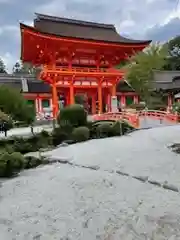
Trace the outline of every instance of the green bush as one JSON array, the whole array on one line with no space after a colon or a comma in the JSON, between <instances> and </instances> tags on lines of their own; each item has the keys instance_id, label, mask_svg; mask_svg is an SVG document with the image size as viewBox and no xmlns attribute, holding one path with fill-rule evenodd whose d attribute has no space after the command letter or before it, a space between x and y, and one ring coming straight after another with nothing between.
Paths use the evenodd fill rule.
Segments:
<instances>
[{"instance_id":1,"label":"green bush","mask_svg":"<svg viewBox=\"0 0 180 240\"><path fill-rule=\"evenodd\" d=\"M75 128L72 133L72 137L75 142L81 142L85 141L89 139L90 133L88 128L84 126L76 128Z\"/></svg>"},{"instance_id":2,"label":"green bush","mask_svg":"<svg viewBox=\"0 0 180 240\"><path fill-rule=\"evenodd\" d=\"M21 170L24 166L24 159L23 155L19 152L14 152L9 156L11 156L11 160L13 163L13 169L16 170Z\"/></svg>"},{"instance_id":3,"label":"green bush","mask_svg":"<svg viewBox=\"0 0 180 240\"><path fill-rule=\"evenodd\" d=\"M178 112L176 113L180 114L180 102L177 102L173 104L172 109L173 113Z\"/></svg>"},{"instance_id":4,"label":"green bush","mask_svg":"<svg viewBox=\"0 0 180 240\"><path fill-rule=\"evenodd\" d=\"M0 177L5 177L6 173L6 169L7 161L8 160L5 156L5 153L2 153L0 155ZM9 158L9 155L7 152L6 155L7 153Z\"/></svg>"},{"instance_id":5,"label":"green bush","mask_svg":"<svg viewBox=\"0 0 180 240\"><path fill-rule=\"evenodd\" d=\"M59 115L58 118L58 122L61 127L65 127L67 125L71 125L73 127L86 126L87 122L87 113L83 107L84 106L82 106L78 104L73 104L75 105L69 105L61 110Z\"/></svg>"},{"instance_id":6,"label":"green bush","mask_svg":"<svg viewBox=\"0 0 180 240\"><path fill-rule=\"evenodd\" d=\"M39 158L32 156L26 156L24 160L24 168L27 169L35 168L43 163L43 162L44 161Z\"/></svg>"},{"instance_id":7,"label":"green bush","mask_svg":"<svg viewBox=\"0 0 180 240\"><path fill-rule=\"evenodd\" d=\"M97 121L91 122L91 125L90 123L87 125L90 131L90 138L93 139L101 137L99 136L99 132L97 130L98 126L99 126L105 123L111 125L114 123L114 120L99 120Z\"/></svg>"},{"instance_id":8,"label":"green bush","mask_svg":"<svg viewBox=\"0 0 180 240\"><path fill-rule=\"evenodd\" d=\"M104 123L99 124L96 129L97 137L99 138L103 138L112 136L112 130L111 123L106 122L102 122Z\"/></svg>"},{"instance_id":9,"label":"green bush","mask_svg":"<svg viewBox=\"0 0 180 240\"><path fill-rule=\"evenodd\" d=\"M35 143L31 143L31 139L27 139L19 138L20 139L16 139L14 143L13 147L16 152L19 152L23 154L30 152L34 152L38 150L38 146L36 145L36 141Z\"/></svg>"},{"instance_id":10,"label":"green bush","mask_svg":"<svg viewBox=\"0 0 180 240\"><path fill-rule=\"evenodd\" d=\"M53 130L52 137L52 142L54 146L56 146L62 143L63 141L68 140L69 140L69 135L66 131L65 132L63 128L59 127L60 128L56 128Z\"/></svg>"},{"instance_id":11,"label":"green bush","mask_svg":"<svg viewBox=\"0 0 180 240\"><path fill-rule=\"evenodd\" d=\"M120 121L115 121L117 122L113 123L112 127L111 125L112 136L119 136L124 134L124 130L123 123Z\"/></svg>"},{"instance_id":12,"label":"green bush","mask_svg":"<svg viewBox=\"0 0 180 240\"><path fill-rule=\"evenodd\" d=\"M23 168L24 164L24 156L19 153L15 152L10 154L8 153L4 153L0 154L0 177L10 177L17 173Z\"/></svg>"},{"instance_id":13,"label":"green bush","mask_svg":"<svg viewBox=\"0 0 180 240\"><path fill-rule=\"evenodd\" d=\"M156 103L153 103L148 105L148 109L153 110L162 111L166 111L167 105L159 103L160 104Z\"/></svg>"},{"instance_id":14,"label":"green bush","mask_svg":"<svg viewBox=\"0 0 180 240\"><path fill-rule=\"evenodd\" d=\"M143 110L145 107L145 105L140 103L136 104L132 103L134 104L129 105L128 107L136 110L139 111Z\"/></svg>"}]
</instances>

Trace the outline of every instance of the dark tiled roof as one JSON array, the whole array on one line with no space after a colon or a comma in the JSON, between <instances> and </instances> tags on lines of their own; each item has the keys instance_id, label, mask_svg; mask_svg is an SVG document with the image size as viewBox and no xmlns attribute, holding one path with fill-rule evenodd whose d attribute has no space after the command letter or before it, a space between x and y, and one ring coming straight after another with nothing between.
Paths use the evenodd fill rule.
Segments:
<instances>
[{"instance_id":1,"label":"dark tiled roof","mask_svg":"<svg viewBox=\"0 0 180 240\"><path fill-rule=\"evenodd\" d=\"M21 91L22 89L21 79L18 77L20 76L16 77L14 75L1 73L0 76L0 85L12 86L10 87L15 88Z\"/></svg>"},{"instance_id":2,"label":"dark tiled roof","mask_svg":"<svg viewBox=\"0 0 180 240\"><path fill-rule=\"evenodd\" d=\"M4 84L11 87L20 89L20 91L23 91L22 83L22 79L26 79L27 80L28 90L29 93L48 93L52 90L50 90L50 86L42 81L38 80L37 80L35 75L27 74L0 74L0 85Z\"/></svg>"},{"instance_id":3,"label":"dark tiled roof","mask_svg":"<svg viewBox=\"0 0 180 240\"><path fill-rule=\"evenodd\" d=\"M133 88L125 81L121 81L123 80L119 81L119 82L116 87L116 91L119 92L135 92Z\"/></svg>"},{"instance_id":4,"label":"dark tiled roof","mask_svg":"<svg viewBox=\"0 0 180 240\"><path fill-rule=\"evenodd\" d=\"M50 85L49 86L46 82L45 84L43 81L36 80L38 81L28 81L27 84L28 82L28 87L29 91L27 92L32 93L49 93L51 92Z\"/></svg>"},{"instance_id":5,"label":"dark tiled roof","mask_svg":"<svg viewBox=\"0 0 180 240\"><path fill-rule=\"evenodd\" d=\"M64 18L55 17L41 14L36 14L36 17L34 21L34 27L39 31L44 33L53 34L58 36L69 37L92 40L108 42L120 43L131 44L148 44L152 41L145 41L129 39L122 36L118 34L114 25L108 24L103 24L91 22L77 20Z\"/></svg>"},{"instance_id":6,"label":"dark tiled roof","mask_svg":"<svg viewBox=\"0 0 180 240\"><path fill-rule=\"evenodd\" d=\"M167 90L173 90L180 89L180 71L154 71L154 84L153 84L155 89L160 90L158 89Z\"/></svg>"}]
</instances>

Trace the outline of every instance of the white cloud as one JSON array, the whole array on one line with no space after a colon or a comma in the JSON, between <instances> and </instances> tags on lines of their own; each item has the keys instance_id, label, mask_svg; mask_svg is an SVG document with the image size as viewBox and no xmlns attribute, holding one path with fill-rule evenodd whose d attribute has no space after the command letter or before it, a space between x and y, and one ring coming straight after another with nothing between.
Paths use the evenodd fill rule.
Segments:
<instances>
[{"instance_id":1,"label":"white cloud","mask_svg":"<svg viewBox=\"0 0 180 240\"><path fill-rule=\"evenodd\" d=\"M164 20L163 19L162 25L168 24L171 20L175 18L179 18L180 20L180 1L178 1L178 3L173 10L173 11L170 12Z\"/></svg>"},{"instance_id":2,"label":"white cloud","mask_svg":"<svg viewBox=\"0 0 180 240\"><path fill-rule=\"evenodd\" d=\"M53 0L49 1L45 0L38 1L32 0L30 5L28 7L22 4L22 0L16 0L15 10L12 6L10 15L1 14L0 19L3 19L4 25L0 24L0 39L1 47L0 52L10 71L15 61L20 51L20 31L17 19L24 18L20 21L28 25L33 26L33 18L31 19L33 13L37 12L56 16L65 17L97 22L115 24L116 27L119 33L127 35L135 39L145 39L150 28L163 25L168 21L175 17L180 16L180 10L176 11L173 11L175 7L175 1L171 0ZM0 9L3 9L6 3L10 4L14 4L15 0L0 0ZM11 24L8 23L6 18L10 19ZM17 16L17 9L21 10ZM13 17L15 13L14 22L12 21Z\"/></svg>"},{"instance_id":3,"label":"white cloud","mask_svg":"<svg viewBox=\"0 0 180 240\"><path fill-rule=\"evenodd\" d=\"M0 56L0 57L3 61L6 66L8 72L12 72L12 69L14 65L17 60L18 59L9 52L6 52L4 55Z\"/></svg>"},{"instance_id":4,"label":"white cloud","mask_svg":"<svg viewBox=\"0 0 180 240\"><path fill-rule=\"evenodd\" d=\"M168 0L97 0L60 0L53 0L48 3L44 4L36 9L37 12L64 17L74 18L78 19L94 21L108 23L112 23L116 25L118 31L127 33L135 36L145 35L147 29L155 25L163 22L165 18L169 15L169 12L173 9L173 5L172 1Z\"/></svg>"},{"instance_id":5,"label":"white cloud","mask_svg":"<svg viewBox=\"0 0 180 240\"><path fill-rule=\"evenodd\" d=\"M18 40L20 36L20 33L19 26L15 25L5 25L1 27L0 30L0 35L11 35L11 38L13 35L13 39L14 39Z\"/></svg>"}]
</instances>

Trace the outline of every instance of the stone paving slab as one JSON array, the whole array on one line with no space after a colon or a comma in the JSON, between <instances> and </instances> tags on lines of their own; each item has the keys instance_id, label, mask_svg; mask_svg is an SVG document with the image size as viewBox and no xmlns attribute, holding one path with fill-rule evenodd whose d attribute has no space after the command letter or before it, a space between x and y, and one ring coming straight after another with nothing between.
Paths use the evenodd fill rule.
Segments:
<instances>
[{"instance_id":1,"label":"stone paving slab","mask_svg":"<svg viewBox=\"0 0 180 240\"><path fill-rule=\"evenodd\" d=\"M140 240L151 239L155 240L170 239L180 239L180 209L179 194L160 189L134 180L132 178L119 176L101 171L92 171L88 169L83 169L66 165L57 165L47 166L28 172L24 172L23 176L5 182L0 190L1 194L0 203L0 227L1 239L6 240L18 239L19 240L30 240L34 239L51 240L55 239L90 240L98 239L103 240L107 239L120 240Z\"/></svg>"},{"instance_id":2,"label":"stone paving slab","mask_svg":"<svg viewBox=\"0 0 180 240\"><path fill-rule=\"evenodd\" d=\"M150 180L155 180L161 183L167 181L171 184L177 185L180 189L180 179L179 175L180 171L180 155L175 154L167 147L175 143L180 142L180 125L175 126L165 127L136 131L126 136L104 139L90 141L65 147L58 148L50 152L45 153L47 156L58 159L64 159L69 161L74 164L90 166L97 166L104 170L108 170L115 171L119 170L132 176L140 176L149 177Z\"/></svg>"}]
</instances>

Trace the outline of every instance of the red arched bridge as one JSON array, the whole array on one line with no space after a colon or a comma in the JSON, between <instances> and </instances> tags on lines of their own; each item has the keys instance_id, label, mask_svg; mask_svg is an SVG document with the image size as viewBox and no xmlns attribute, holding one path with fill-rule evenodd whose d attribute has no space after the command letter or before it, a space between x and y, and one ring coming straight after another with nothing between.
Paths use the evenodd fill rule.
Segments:
<instances>
[{"instance_id":1,"label":"red arched bridge","mask_svg":"<svg viewBox=\"0 0 180 240\"><path fill-rule=\"evenodd\" d=\"M142 127L141 125L141 121L144 120L148 119L157 120L161 123L172 124L176 124L179 122L180 118L180 117L178 114L165 112L165 111L148 110L146 111L142 111L130 112L126 111L122 112L110 112L101 114L93 115L92 117L93 121L100 120L113 120L117 121L120 120L124 120L128 122L131 125L136 128L138 128Z\"/></svg>"}]
</instances>

